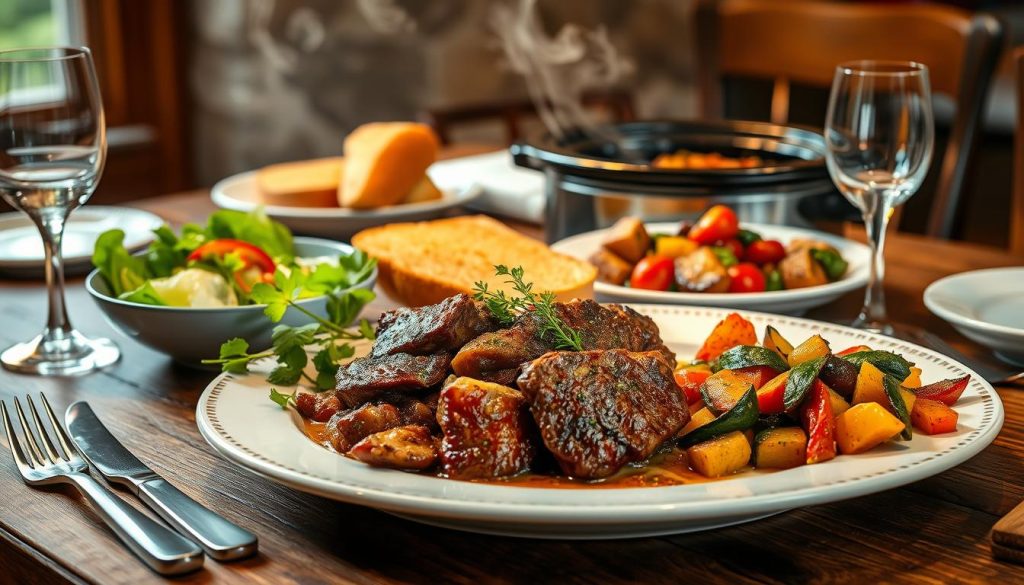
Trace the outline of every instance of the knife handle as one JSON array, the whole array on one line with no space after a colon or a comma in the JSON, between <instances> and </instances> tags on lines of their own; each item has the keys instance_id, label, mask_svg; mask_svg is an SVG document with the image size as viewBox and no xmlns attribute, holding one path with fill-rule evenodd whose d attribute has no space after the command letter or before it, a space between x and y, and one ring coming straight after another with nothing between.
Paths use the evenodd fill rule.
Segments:
<instances>
[{"instance_id":1,"label":"knife handle","mask_svg":"<svg viewBox=\"0 0 1024 585\"><path fill-rule=\"evenodd\" d=\"M161 477L143 482L139 486L139 497L175 529L196 541L212 559L226 561L244 558L256 552L258 545L256 536L234 524L200 504Z\"/></svg>"}]
</instances>

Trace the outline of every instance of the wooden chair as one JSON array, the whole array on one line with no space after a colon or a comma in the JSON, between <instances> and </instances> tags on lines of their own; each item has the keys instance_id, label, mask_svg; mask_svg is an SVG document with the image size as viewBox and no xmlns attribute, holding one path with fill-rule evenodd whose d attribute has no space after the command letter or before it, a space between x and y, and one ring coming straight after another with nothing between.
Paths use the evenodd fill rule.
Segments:
<instances>
[{"instance_id":1,"label":"wooden chair","mask_svg":"<svg viewBox=\"0 0 1024 585\"><path fill-rule=\"evenodd\" d=\"M420 119L431 126L435 131L444 145L451 144L451 132L455 126L466 124L476 124L489 121L501 121L504 127L505 140L508 145L523 137L521 121L526 117L536 117L536 108L530 100L524 99L458 106L433 108L421 112ZM603 111L613 122L627 122L635 119L632 94L622 91L586 93L583 97L583 105L589 109Z\"/></svg>"},{"instance_id":2,"label":"wooden chair","mask_svg":"<svg viewBox=\"0 0 1024 585\"><path fill-rule=\"evenodd\" d=\"M1010 229L1009 240L1011 252L1024 256L1024 45L1014 51L1015 78L1017 99L1016 100L1017 115L1013 161L1013 174L1014 180L1010 221Z\"/></svg>"},{"instance_id":3,"label":"wooden chair","mask_svg":"<svg viewBox=\"0 0 1024 585\"><path fill-rule=\"evenodd\" d=\"M1003 27L992 15L973 15L952 7L933 5L898 5L842 4L809 0L699 0L696 15L700 94L705 117L723 117L723 80L730 77L772 80L771 121L784 124L789 118L790 84L829 89L837 63L859 59L910 60L928 65L933 93L945 94L955 99L956 111L943 157L932 164L939 174L935 198L925 232L934 237L951 238L961 210L964 185L980 125L991 77L1002 50Z\"/></svg>"}]
</instances>

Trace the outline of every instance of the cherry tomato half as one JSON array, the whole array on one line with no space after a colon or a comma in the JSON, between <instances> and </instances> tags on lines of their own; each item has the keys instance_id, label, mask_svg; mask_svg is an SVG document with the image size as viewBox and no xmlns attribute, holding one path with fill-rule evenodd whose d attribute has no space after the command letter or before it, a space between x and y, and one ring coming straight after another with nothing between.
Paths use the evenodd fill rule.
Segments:
<instances>
[{"instance_id":1,"label":"cherry tomato half","mask_svg":"<svg viewBox=\"0 0 1024 585\"><path fill-rule=\"evenodd\" d=\"M738 220L734 210L724 205L715 205L706 211L689 231L688 237L703 245L709 245L718 240L728 240L734 238L739 230Z\"/></svg>"},{"instance_id":2,"label":"cherry tomato half","mask_svg":"<svg viewBox=\"0 0 1024 585\"><path fill-rule=\"evenodd\" d=\"M781 242L774 240L763 240L753 242L747 247L742 257L744 261L751 262L758 265L762 265L779 262L786 257L786 252Z\"/></svg>"},{"instance_id":3,"label":"cherry tomato half","mask_svg":"<svg viewBox=\"0 0 1024 585\"><path fill-rule=\"evenodd\" d=\"M674 279L674 260L667 256L649 255L641 259L634 268L630 280L630 287L649 290L667 291Z\"/></svg>"},{"instance_id":4,"label":"cherry tomato half","mask_svg":"<svg viewBox=\"0 0 1024 585\"><path fill-rule=\"evenodd\" d=\"M276 267L273 259L260 248L245 241L230 239L217 239L203 244L197 248L187 257L187 261L200 261L223 257L230 253L236 253L242 261L242 268L234 272L234 278L241 290L248 293L256 282L264 282L272 278Z\"/></svg>"},{"instance_id":5,"label":"cherry tomato half","mask_svg":"<svg viewBox=\"0 0 1024 585\"><path fill-rule=\"evenodd\" d=\"M728 292L733 293L740 293L763 292L766 288L766 283L764 275L756 265L744 262L728 268L728 274L730 277L730 284Z\"/></svg>"}]
</instances>

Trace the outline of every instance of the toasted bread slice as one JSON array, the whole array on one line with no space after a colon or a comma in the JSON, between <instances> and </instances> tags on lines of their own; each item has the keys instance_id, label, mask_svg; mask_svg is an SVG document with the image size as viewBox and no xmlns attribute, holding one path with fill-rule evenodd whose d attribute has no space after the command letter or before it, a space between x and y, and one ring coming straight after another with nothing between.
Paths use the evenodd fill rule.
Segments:
<instances>
[{"instance_id":1,"label":"toasted bread slice","mask_svg":"<svg viewBox=\"0 0 1024 585\"><path fill-rule=\"evenodd\" d=\"M256 176L260 200L263 204L298 207L337 207L337 192L343 172L344 161L340 156L320 159L274 164L258 170Z\"/></svg>"},{"instance_id":2,"label":"toasted bread slice","mask_svg":"<svg viewBox=\"0 0 1024 585\"><path fill-rule=\"evenodd\" d=\"M503 277L495 276L494 265L520 266L524 268L526 281L534 283L534 292L553 291L560 300L592 297L596 269L587 262L554 252L541 242L516 232L498 221L485 216L467 216L424 222L391 224L361 231L351 238L353 245L379 260L379 281L387 293L395 299L413 307L436 303L457 293L473 293L474 283L484 280L491 289L512 290Z\"/></svg>"},{"instance_id":3,"label":"toasted bread slice","mask_svg":"<svg viewBox=\"0 0 1024 585\"><path fill-rule=\"evenodd\" d=\"M437 159L439 140L431 128L423 124L404 122L377 122L363 125L349 134L344 143L344 152L346 159L346 171L337 195L340 206L355 208L373 208L401 203L423 177L428 167Z\"/></svg>"}]
</instances>

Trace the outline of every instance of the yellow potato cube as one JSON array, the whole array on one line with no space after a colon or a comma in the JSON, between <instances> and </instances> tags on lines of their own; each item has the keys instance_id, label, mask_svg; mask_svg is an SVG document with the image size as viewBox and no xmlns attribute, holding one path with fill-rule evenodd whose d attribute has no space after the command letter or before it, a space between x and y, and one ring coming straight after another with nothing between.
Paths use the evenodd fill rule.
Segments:
<instances>
[{"instance_id":1,"label":"yellow potato cube","mask_svg":"<svg viewBox=\"0 0 1024 585\"><path fill-rule=\"evenodd\" d=\"M857 403L837 418L835 428L835 438L839 451L844 454L851 454L860 453L869 450L902 432L905 424L879 404L874 402Z\"/></svg>"}]
</instances>

